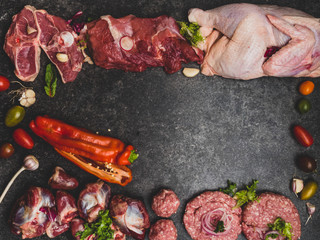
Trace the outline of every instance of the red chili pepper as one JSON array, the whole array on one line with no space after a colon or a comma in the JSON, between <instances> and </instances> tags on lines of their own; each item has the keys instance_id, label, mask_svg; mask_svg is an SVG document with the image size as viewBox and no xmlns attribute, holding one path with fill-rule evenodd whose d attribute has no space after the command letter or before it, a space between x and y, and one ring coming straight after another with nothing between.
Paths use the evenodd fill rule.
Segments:
<instances>
[{"instance_id":1,"label":"red chili pepper","mask_svg":"<svg viewBox=\"0 0 320 240\"><path fill-rule=\"evenodd\" d=\"M304 128L302 126L296 125L293 129L294 134L298 142L303 146L308 147L312 145L313 143L313 138L309 132Z\"/></svg>"}]
</instances>

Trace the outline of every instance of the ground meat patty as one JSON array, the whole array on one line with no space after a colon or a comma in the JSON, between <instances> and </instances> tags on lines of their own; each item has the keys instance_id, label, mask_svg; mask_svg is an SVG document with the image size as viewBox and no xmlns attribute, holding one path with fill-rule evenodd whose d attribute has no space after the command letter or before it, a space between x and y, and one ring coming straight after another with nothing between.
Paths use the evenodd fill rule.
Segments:
<instances>
[{"instance_id":1,"label":"ground meat patty","mask_svg":"<svg viewBox=\"0 0 320 240\"><path fill-rule=\"evenodd\" d=\"M177 238L177 230L172 220L166 219L160 219L162 220L158 220L155 224L151 226L149 234L149 240L176 240Z\"/></svg>"},{"instance_id":2,"label":"ground meat patty","mask_svg":"<svg viewBox=\"0 0 320 240\"><path fill-rule=\"evenodd\" d=\"M162 217L169 217L176 212L180 204L180 201L175 193L171 190L166 189L162 189L153 199L152 206L153 211L159 216Z\"/></svg>"},{"instance_id":3,"label":"ground meat patty","mask_svg":"<svg viewBox=\"0 0 320 240\"><path fill-rule=\"evenodd\" d=\"M299 213L293 203L287 198L281 195L276 194L272 193L262 193L259 198L259 202L255 201L248 204L245 208L243 212L243 217L242 228L243 232L248 240L256 240L263 239L264 234L269 230L267 224L273 224L277 217L281 217L284 221L290 223L292 227L292 231L293 235L292 240L296 240L300 238L301 232L301 225ZM279 238L275 238L278 240Z\"/></svg>"},{"instance_id":4,"label":"ground meat patty","mask_svg":"<svg viewBox=\"0 0 320 240\"><path fill-rule=\"evenodd\" d=\"M218 191L207 191L198 196L189 202L186 207L185 212L183 219L184 224L187 231L193 240L235 240L241 232L241 208L231 209L236 205L236 201L228 195ZM224 219L228 219L223 221L225 226L226 231L219 233L216 235L208 234L205 229L206 227L203 223L203 219L207 218L208 215L213 220L209 222L211 226L212 221L221 221Z\"/></svg>"}]
</instances>

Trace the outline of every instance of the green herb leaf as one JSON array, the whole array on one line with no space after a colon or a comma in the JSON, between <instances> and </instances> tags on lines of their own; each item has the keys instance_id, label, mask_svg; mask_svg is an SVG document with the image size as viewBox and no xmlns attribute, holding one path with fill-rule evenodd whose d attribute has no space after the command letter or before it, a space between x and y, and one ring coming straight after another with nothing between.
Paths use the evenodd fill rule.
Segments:
<instances>
[{"instance_id":1,"label":"green herb leaf","mask_svg":"<svg viewBox=\"0 0 320 240\"><path fill-rule=\"evenodd\" d=\"M191 23L179 21L176 22L180 25L180 34L188 40L192 45L196 47L200 41L201 42L205 40L204 39L201 34L200 31L200 26L196 23Z\"/></svg>"},{"instance_id":2,"label":"green herb leaf","mask_svg":"<svg viewBox=\"0 0 320 240\"><path fill-rule=\"evenodd\" d=\"M234 195L236 192L237 188L236 184L228 180L227 181L228 186L225 188L224 189L220 188L219 191L220 191L231 196L235 196Z\"/></svg>"},{"instance_id":3,"label":"green herb leaf","mask_svg":"<svg viewBox=\"0 0 320 240\"><path fill-rule=\"evenodd\" d=\"M237 200L237 203L235 207L233 208L237 208L240 207L250 201L259 201L258 198L257 194L256 196L256 191L257 183L260 181L254 180L251 186L246 186L247 190L242 190L235 193L234 199Z\"/></svg>"},{"instance_id":4,"label":"green herb leaf","mask_svg":"<svg viewBox=\"0 0 320 240\"><path fill-rule=\"evenodd\" d=\"M128 159L129 162L132 163L139 157L139 154L135 151L137 150L132 150L130 155Z\"/></svg>"},{"instance_id":5,"label":"green herb leaf","mask_svg":"<svg viewBox=\"0 0 320 240\"><path fill-rule=\"evenodd\" d=\"M99 211L98 219L94 222L89 224L88 223L84 224L85 229L84 231L80 231L76 233L76 236L80 236L80 240L84 240L86 238L91 235L94 235L96 240L113 240L114 238L114 230L111 229L112 221L112 220L109 215L109 210L104 210L106 211L100 210L102 211Z\"/></svg>"},{"instance_id":6,"label":"green herb leaf","mask_svg":"<svg viewBox=\"0 0 320 240\"><path fill-rule=\"evenodd\" d=\"M56 73L52 64L48 64L46 67L45 81L46 85L44 88L46 93L49 97L54 97L56 92L57 82L57 78Z\"/></svg>"},{"instance_id":7,"label":"green herb leaf","mask_svg":"<svg viewBox=\"0 0 320 240\"><path fill-rule=\"evenodd\" d=\"M224 232L225 230L224 226L224 222L222 221L218 221L216 228L214 231L216 233L220 232Z\"/></svg>"},{"instance_id":8,"label":"green herb leaf","mask_svg":"<svg viewBox=\"0 0 320 240\"><path fill-rule=\"evenodd\" d=\"M290 223L286 223L282 218L278 217L273 224L268 224L268 226L271 230L276 231L278 231L284 238L285 236L287 240L292 240L292 235L291 230L292 232L292 227ZM276 238L272 235L278 235L276 234L270 234L266 236L266 240L270 239L269 238L269 237L274 238Z\"/></svg>"}]
</instances>

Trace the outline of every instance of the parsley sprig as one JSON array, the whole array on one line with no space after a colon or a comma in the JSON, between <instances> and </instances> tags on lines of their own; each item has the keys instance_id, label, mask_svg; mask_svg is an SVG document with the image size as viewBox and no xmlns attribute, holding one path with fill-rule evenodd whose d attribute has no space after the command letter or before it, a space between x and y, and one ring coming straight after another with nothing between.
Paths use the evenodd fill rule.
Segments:
<instances>
[{"instance_id":1,"label":"parsley sprig","mask_svg":"<svg viewBox=\"0 0 320 240\"><path fill-rule=\"evenodd\" d=\"M187 22L177 21L177 22L180 26L180 34L188 40L192 45L193 46L197 47L198 43L204 41L204 39L201 34L200 31L200 26L196 23L191 23Z\"/></svg>"},{"instance_id":2,"label":"parsley sprig","mask_svg":"<svg viewBox=\"0 0 320 240\"><path fill-rule=\"evenodd\" d=\"M220 191L230 195L230 196L234 196L233 197L237 202L236 206L233 208L237 208L240 207L246 203L252 201L259 201L258 198L258 196L256 194L256 188L259 181L257 180L253 180L253 182L250 186L246 186L246 190L243 190L237 191L237 187L236 184L228 180L228 187L224 188L225 189L220 189Z\"/></svg>"},{"instance_id":3,"label":"parsley sprig","mask_svg":"<svg viewBox=\"0 0 320 240\"><path fill-rule=\"evenodd\" d=\"M224 222L222 221L218 221L217 225L214 231L216 233L220 232L224 232L225 231Z\"/></svg>"},{"instance_id":4,"label":"parsley sprig","mask_svg":"<svg viewBox=\"0 0 320 240\"><path fill-rule=\"evenodd\" d=\"M114 230L111 229L112 221L109 215L109 210L101 211L103 210L99 211L98 219L94 222L92 223L88 223L84 224L85 229L84 231L80 231L76 233L76 236L80 236L80 240L82 240L86 239L89 235L94 235L96 240L113 240L114 238Z\"/></svg>"},{"instance_id":5,"label":"parsley sprig","mask_svg":"<svg viewBox=\"0 0 320 240\"><path fill-rule=\"evenodd\" d=\"M271 230L276 231L278 231L282 236L286 237L287 240L292 240L292 235L291 230L292 232L292 227L290 223L286 223L282 218L278 217L273 224L268 224L268 226ZM278 234L273 233L268 235L267 235L265 240L269 240L269 238L273 239L279 236L278 235Z\"/></svg>"}]
</instances>

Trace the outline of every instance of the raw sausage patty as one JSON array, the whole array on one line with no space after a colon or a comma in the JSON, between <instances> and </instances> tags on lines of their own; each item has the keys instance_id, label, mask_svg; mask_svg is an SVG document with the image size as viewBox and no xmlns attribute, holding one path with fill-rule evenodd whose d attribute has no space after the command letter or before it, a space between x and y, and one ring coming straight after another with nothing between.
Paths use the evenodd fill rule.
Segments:
<instances>
[{"instance_id":1,"label":"raw sausage patty","mask_svg":"<svg viewBox=\"0 0 320 240\"><path fill-rule=\"evenodd\" d=\"M243 232L248 240L256 240L263 239L264 235L269 229L267 224L273 224L277 217L282 218L285 222L290 223L292 227L292 231L293 235L292 240L297 240L301 235L301 228L300 217L298 211L294 205L291 200L281 195L276 194L272 193L262 193L259 198L259 202L255 201L248 204L245 208L243 212L243 219L242 226Z\"/></svg>"},{"instance_id":2,"label":"raw sausage patty","mask_svg":"<svg viewBox=\"0 0 320 240\"><path fill-rule=\"evenodd\" d=\"M184 224L187 231L193 240L235 240L241 232L241 208L231 209L236 205L236 201L228 195L221 192L215 191L207 191L198 196L189 202L186 207L185 212L183 219ZM216 233L214 232L218 221L222 221L224 223L225 231Z\"/></svg>"}]
</instances>

